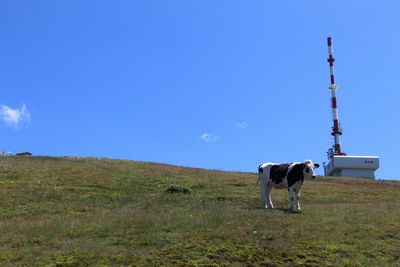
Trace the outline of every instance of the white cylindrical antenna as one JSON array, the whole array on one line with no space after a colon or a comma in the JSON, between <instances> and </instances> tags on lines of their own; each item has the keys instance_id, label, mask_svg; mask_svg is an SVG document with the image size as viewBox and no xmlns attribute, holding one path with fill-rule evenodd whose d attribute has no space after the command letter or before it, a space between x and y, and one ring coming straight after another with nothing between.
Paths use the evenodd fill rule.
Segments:
<instances>
[{"instance_id":1,"label":"white cylindrical antenna","mask_svg":"<svg viewBox=\"0 0 400 267\"><path fill-rule=\"evenodd\" d=\"M337 155L346 155L346 153L342 152L341 148L340 139L339 137L342 135L342 131L340 128L339 124L338 109L337 104L336 91L338 88L335 82L334 68L334 64L335 60L333 56L332 39L333 38L329 37L327 39L328 48L328 52L329 56L327 60L329 62L330 72L330 85L329 89L331 90L331 103L333 115L333 125L331 135L334 136L334 145L333 147L334 153L332 154Z\"/></svg>"}]
</instances>

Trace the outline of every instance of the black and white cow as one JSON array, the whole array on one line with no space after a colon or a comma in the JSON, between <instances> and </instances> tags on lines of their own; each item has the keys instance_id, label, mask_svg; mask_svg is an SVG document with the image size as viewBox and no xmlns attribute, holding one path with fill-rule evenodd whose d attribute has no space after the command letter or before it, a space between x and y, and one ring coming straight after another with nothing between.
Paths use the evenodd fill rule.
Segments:
<instances>
[{"instance_id":1,"label":"black and white cow","mask_svg":"<svg viewBox=\"0 0 400 267\"><path fill-rule=\"evenodd\" d=\"M316 178L316 173L315 175L314 169L319 167L319 164L314 164L311 160L307 160L303 163L297 162L288 164L266 163L259 166L258 170L259 174L259 178L261 193L261 199L266 208L274 208L271 199L271 193L272 187L287 187L289 192L290 200L290 211L294 210L293 209L294 195L296 195L297 201L297 209L300 210L300 192L303 182L305 178Z\"/></svg>"}]
</instances>

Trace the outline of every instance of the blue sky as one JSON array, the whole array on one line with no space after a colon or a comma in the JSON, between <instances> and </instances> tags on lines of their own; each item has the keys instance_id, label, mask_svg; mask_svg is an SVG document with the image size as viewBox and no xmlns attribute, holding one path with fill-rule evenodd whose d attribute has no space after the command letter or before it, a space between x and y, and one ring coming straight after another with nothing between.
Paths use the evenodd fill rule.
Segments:
<instances>
[{"instance_id":1,"label":"blue sky","mask_svg":"<svg viewBox=\"0 0 400 267\"><path fill-rule=\"evenodd\" d=\"M0 1L0 121L1 150L30 151L37 155L107 157L159 162L206 168L255 172L259 164L267 161L286 162L310 159L320 163L326 160L326 152L333 142L330 132L332 124L326 39L329 34L333 37L336 79L339 88L338 94L339 117L343 128L342 149L350 155L376 155L381 157L381 168L376 172L377 178L398 179L399 124L400 74L400 31L399 1L212 1L148 1Z\"/></svg>"}]
</instances>

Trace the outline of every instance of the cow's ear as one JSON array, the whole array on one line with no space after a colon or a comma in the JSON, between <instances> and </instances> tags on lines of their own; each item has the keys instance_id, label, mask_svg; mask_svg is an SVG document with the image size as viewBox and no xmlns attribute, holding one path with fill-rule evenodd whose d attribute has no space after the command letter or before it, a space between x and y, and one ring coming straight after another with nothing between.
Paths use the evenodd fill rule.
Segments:
<instances>
[{"instance_id":1,"label":"cow's ear","mask_svg":"<svg viewBox=\"0 0 400 267\"><path fill-rule=\"evenodd\" d=\"M319 168L320 165L317 163L315 163L314 166L315 168Z\"/></svg>"}]
</instances>

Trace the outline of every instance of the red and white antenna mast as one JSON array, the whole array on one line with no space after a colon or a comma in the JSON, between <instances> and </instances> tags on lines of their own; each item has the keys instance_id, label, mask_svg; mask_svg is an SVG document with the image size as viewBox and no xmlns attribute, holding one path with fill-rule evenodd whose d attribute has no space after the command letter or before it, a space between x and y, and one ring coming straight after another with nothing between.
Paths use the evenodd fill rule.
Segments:
<instances>
[{"instance_id":1,"label":"red and white antenna mast","mask_svg":"<svg viewBox=\"0 0 400 267\"><path fill-rule=\"evenodd\" d=\"M331 102L333 114L333 125L331 135L335 136L334 137L333 155L332 156L332 152L330 156L331 158L334 155L340 155L344 156L347 154L341 151L340 137L342 135L342 131L340 128L339 124L338 111L337 104L336 91L338 87L335 82L334 69L334 64L335 60L333 56L332 40L331 36L327 38L328 50L329 56L327 60L329 62L330 70L330 85L329 89L331 90Z\"/></svg>"}]
</instances>

